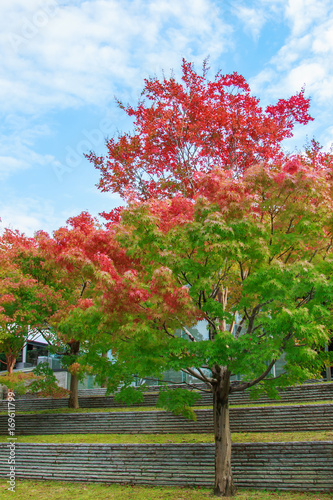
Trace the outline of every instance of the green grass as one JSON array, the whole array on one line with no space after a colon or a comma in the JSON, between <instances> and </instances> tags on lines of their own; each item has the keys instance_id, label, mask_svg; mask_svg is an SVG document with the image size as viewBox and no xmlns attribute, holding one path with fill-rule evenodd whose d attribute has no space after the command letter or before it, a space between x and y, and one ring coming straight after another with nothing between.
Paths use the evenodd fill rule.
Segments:
<instances>
[{"instance_id":1,"label":"green grass","mask_svg":"<svg viewBox=\"0 0 333 500\"><path fill-rule=\"evenodd\" d=\"M55 414L78 413L110 412L133 412L156 411L164 411L155 406L151 407L142 407L127 406L116 408L112 407L94 408L81 408L77 409L65 408L37 410L23 411L16 411L16 415L23 414ZM286 403L277 402L273 404L267 403L256 403L244 405L230 405L230 408L263 407L286 406L291 406L300 405L302 406L324 404L333 404L333 400L326 400L324 401L312 401L308 402ZM212 406L195 406L193 410L212 409ZM0 415L7 414L7 411L0 411Z\"/></svg>"},{"instance_id":2,"label":"green grass","mask_svg":"<svg viewBox=\"0 0 333 500\"><path fill-rule=\"evenodd\" d=\"M116 444L157 443L214 443L214 438L212 434L74 434L58 435L49 435L17 436L17 443L52 443L56 444L65 443L110 443ZM268 433L232 433L232 441L235 443L270 442L307 441L333 441L333 431L319 431L315 432L290 432ZM8 436L0 436L0 442L7 442Z\"/></svg>"},{"instance_id":3,"label":"green grass","mask_svg":"<svg viewBox=\"0 0 333 500\"><path fill-rule=\"evenodd\" d=\"M7 483L0 479L1 500L87 500L91 499L98 500L212 500L217 497L213 496L211 490L206 488L149 487L137 486L111 485L92 483L72 483L41 481L23 481L17 480L15 493L7 490ZM257 490L239 490L233 500L332 500L332 494L326 493L310 493L288 492Z\"/></svg>"},{"instance_id":4,"label":"green grass","mask_svg":"<svg viewBox=\"0 0 333 500\"><path fill-rule=\"evenodd\" d=\"M288 406L306 406L310 405L329 404L333 404L333 400L321 400L317 401L303 401L297 402L299 401L291 402L283 402L277 401L274 403L259 403L254 401L250 404L246 404L230 405L230 407L235 408L257 407Z\"/></svg>"}]
</instances>

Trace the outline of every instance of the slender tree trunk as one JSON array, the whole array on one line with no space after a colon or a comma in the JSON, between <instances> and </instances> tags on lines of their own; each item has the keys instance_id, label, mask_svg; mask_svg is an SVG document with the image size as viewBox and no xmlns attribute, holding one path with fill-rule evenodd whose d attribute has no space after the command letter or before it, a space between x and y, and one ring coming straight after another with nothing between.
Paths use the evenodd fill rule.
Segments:
<instances>
[{"instance_id":1,"label":"slender tree trunk","mask_svg":"<svg viewBox=\"0 0 333 500\"><path fill-rule=\"evenodd\" d=\"M70 396L68 402L68 406L69 408L78 409L79 407L78 392L78 386L79 380L76 374L71 374L70 389ZM80 343L79 341L72 341L70 344L71 351L71 355L76 355L79 353Z\"/></svg>"},{"instance_id":2,"label":"slender tree trunk","mask_svg":"<svg viewBox=\"0 0 333 500\"><path fill-rule=\"evenodd\" d=\"M73 374L71 374L70 389L70 396L68 402L68 407L70 408L77 409L79 408L78 393L78 385L79 381L77 376Z\"/></svg>"},{"instance_id":3,"label":"slender tree trunk","mask_svg":"<svg viewBox=\"0 0 333 500\"><path fill-rule=\"evenodd\" d=\"M10 353L11 354L6 354L6 356L7 370L9 375L13 374L13 370L16 362L17 357ZM10 392L8 388L6 387L7 392L6 394L6 398L8 401Z\"/></svg>"},{"instance_id":4,"label":"slender tree trunk","mask_svg":"<svg viewBox=\"0 0 333 500\"><path fill-rule=\"evenodd\" d=\"M231 465L231 437L229 419L229 410L228 401L230 386L230 373L226 368L215 365L213 371L214 382L213 383L213 401L214 423L215 447L215 479L214 494L218 496L223 496L230 497L234 495L236 491L233 480Z\"/></svg>"},{"instance_id":5,"label":"slender tree trunk","mask_svg":"<svg viewBox=\"0 0 333 500\"><path fill-rule=\"evenodd\" d=\"M11 354L6 354L7 370L9 374L11 374L13 373L13 369L15 365L16 361L17 358Z\"/></svg>"}]
</instances>

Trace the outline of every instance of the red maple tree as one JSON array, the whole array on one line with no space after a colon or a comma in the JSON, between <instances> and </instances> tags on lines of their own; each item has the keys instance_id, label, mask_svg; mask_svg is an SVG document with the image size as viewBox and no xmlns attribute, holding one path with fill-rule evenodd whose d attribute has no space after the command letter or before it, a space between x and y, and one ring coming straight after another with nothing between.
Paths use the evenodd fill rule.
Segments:
<instances>
[{"instance_id":1,"label":"red maple tree","mask_svg":"<svg viewBox=\"0 0 333 500\"><path fill-rule=\"evenodd\" d=\"M182 83L177 82L173 75L160 81L157 77L146 79L142 97L136 107L119 105L134 121L134 131L107 141L107 154L104 158L92 152L87 156L101 174L98 186L101 190L117 192L127 200L169 197L178 194L191 198L196 194L198 173L208 173L217 169L230 170L236 175L241 175L245 170L261 161L277 162L285 158L281 146L282 141L291 136L295 123L306 124L313 118L308 114L309 100L304 97L304 89L288 99L281 99L275 104L262 109L258 98L251 95L249 86L243 77L236 73L225 75L218 73L212 82L207 79L208 67L204 64L203 76L197 74L190 62L182 61Z\"/></svg>"}]
</instances>

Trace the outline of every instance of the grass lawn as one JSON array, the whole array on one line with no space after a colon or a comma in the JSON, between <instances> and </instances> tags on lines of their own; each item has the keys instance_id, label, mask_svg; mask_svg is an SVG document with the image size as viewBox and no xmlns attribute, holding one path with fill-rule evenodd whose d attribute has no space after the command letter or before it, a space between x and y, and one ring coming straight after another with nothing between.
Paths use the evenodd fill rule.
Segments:
<instances>
[{"instance_id":1,"label":"grass lawn","mask_svg":"<svg viewBox=\"0 0 333 500\"><path fill-rule=\"evenodd\" d=\"M144 407L126 406L117 408L112 407L96 408L84 408L74 409L63 407L65 408L39 410L23 411L16 410L16 414L52 414L75 413L83 413L106 412L123 412L156 411L164 411L155 406L151 407ZM230 405L230 408L263 407L285 406L306 405L333 404L333 400L327 400L323 401L315 401L291 403L282 403L277 401L276 403L259 403L253 402L252 404ZM195 406L193 410L212 409L212 406ZM7 411L0 411L0 415L7 414Z\"/></svg>"},{"instance_id":2,"label":"grass lawn","mask_svg":"<svg viewBox=\"0 0 333 500\"><path fill-rule=\"evenodd\" d=\"M217 497L213 496L210 489L204 488L197 489L184 488L129 486L97 484L98 483L72 483L41 481L16 481L16 486L15 493L7 490L7 484L4 480L0 479L0 497L4 500L47 500L87 500L89 499L100 500L212 500ZM332 500L332 494L328 493L307 493L251 490L239 490L233 500Z\"/></svg>"},{"instance_id":3,"label":"grass lawn","mask_svg":"<svg viewBox=\"0 0 333 500\"><path fill-rule=\"evenodd\" d=\"M109 443L117 444L156 443L214 443L214 438L212 434L69 434L63 435L47 435L17 436L17 443L52 443L56 444L65 443ZM263 433L232 433L232 441L235 443L270 442L310 441L333 441L333 431L316 431L312 432L295 432ZM7 436L0 436L0 442L7 442L8 437Z\"/></svg>"}]
</instances>

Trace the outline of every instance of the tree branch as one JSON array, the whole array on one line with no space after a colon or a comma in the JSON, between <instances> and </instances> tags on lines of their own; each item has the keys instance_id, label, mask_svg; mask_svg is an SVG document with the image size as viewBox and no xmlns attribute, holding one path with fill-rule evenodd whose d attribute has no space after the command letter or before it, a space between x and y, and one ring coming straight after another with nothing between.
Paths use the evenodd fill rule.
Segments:
<instances>
[{"instance_id":1,"label":"tree branch","mask_svg":"<svg viewBox=\"0 0 333 500\"><path fill-rule=\"evenodd\" d=\"M242 328L243 325L246 319L246 318L245 314L238 325L237 329L235 333L235 338L237 339L239 336L241 332Z\"/></svg>"},{"instance_id":2,"label":"tree branch","mask_svg":"<svg viewBox=\"0 0 333 500\"><path fill-rule=\"evenodd\" d=\"M182 328L191 341L196 342L196 339L195 338L188 329L184 326L182 326Z\"/></svg>"},{"instance_id":3,"label":"tree branch","mask_svg":"<svg viewBox=\"0 0 333 500\"><path fill-rule=\"evenodd\" d=\"M184 373L188 373L187 374L192 376L202 381L206 384L210 384L212 379L207 378L205 375L202 376L197 373L190 368L185 368L187 369L181 369Z\"/></svg>"},{"instance_id":4,"label":"tree branch","mask_svg":"<svg viewBox=\"0 0 333 500\"><path fill-rule=\"evenodd\" d=\"M168 336L175 338L175 335L174 335L168 331L168 330L165 325L165 324L164 322L163 327Z\"/></svg>"},{"instance_id":5,"label":"tree branch","mask_svg":"<svg viewBox=\"0 0 333 500\"><path fill-rule=\"evenodd\" d=\"M244 383L230 388L230 393L235 392L239 392L251 387L255 385L265 378L271 370L277 360L273 359L266 369L260 376L253 380L249 382Z\"/></svg>"}]
</instances>

